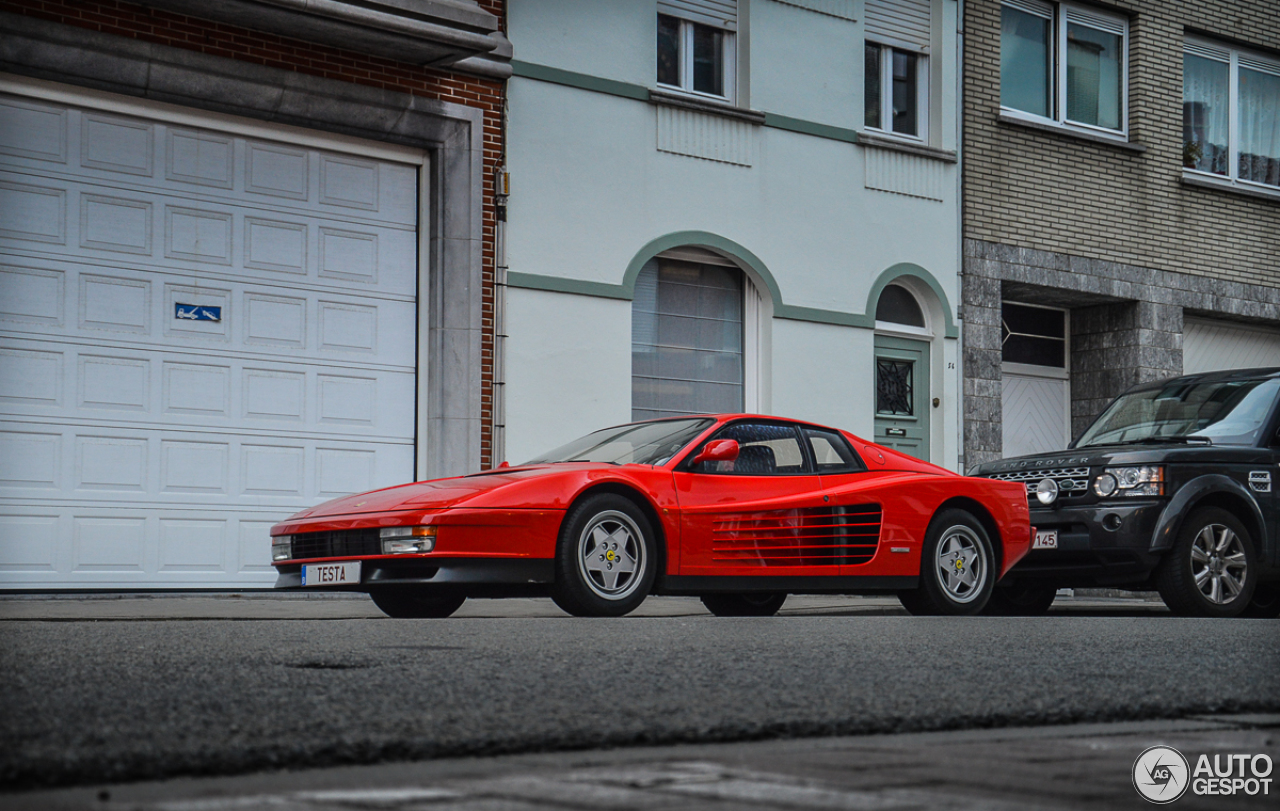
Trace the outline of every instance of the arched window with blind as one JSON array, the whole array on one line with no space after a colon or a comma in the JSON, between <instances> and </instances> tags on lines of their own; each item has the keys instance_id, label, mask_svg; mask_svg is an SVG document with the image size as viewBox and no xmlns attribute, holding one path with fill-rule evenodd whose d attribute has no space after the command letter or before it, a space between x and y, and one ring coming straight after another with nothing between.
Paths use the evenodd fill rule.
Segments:
<instances>
[{"instance_id":1,"label":"arched window with blind","mask_svg":"<svg viewBox=\"0 0 1280 811\"><path fill-rule=\"evenodd\" d=\"M756 406L751 387L754 379L756 321L760 307L759 296L743 271L726 260L703 251L688 249L667 252L647 262L637 277L632 312L632 418L636 420L687 414L736 412Z\"/></svg>"}]
</instances>

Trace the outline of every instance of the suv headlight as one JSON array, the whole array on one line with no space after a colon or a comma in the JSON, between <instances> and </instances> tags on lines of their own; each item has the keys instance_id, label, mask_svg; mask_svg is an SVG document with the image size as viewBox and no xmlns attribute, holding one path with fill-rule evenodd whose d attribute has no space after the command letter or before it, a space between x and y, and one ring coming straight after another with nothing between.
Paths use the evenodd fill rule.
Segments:
<instances>
[{"instance_id":1,"label":"suv headlight","mask_svg":"<svg viewBox=\"0 0 1280 811\"><path fill-rule=\"evenodd\" d=\"M1104 498L1115 496L1162 496L1164 492L1164 472L1162 466L1133 466L1127 467L1105 468L1103 472L1093 483L1094 492Z\"/></svg>"},{"instance_id":2,"label":"suv headlight","mask_svg":"<svg viewBox=\"0 0 1280 811\"><path fill-rule=\"evenodd\" d=\"M431 552L435 543L437 528L433 526L417 526L413 527L391 527L381 529L379 534L383 554L417 554Z\"/></svg>"},{"instance_id":3,"label":"suv headlight","mask_svg":"<svg viewBox=\"0 0 1280 811\"><path fill-rule=\"evenodd\" d=\"M292 535L282 535L280 536L272 536L272 558L273 562L287 560L291 559L291 551Z\"/></svg>"}]
</instances>

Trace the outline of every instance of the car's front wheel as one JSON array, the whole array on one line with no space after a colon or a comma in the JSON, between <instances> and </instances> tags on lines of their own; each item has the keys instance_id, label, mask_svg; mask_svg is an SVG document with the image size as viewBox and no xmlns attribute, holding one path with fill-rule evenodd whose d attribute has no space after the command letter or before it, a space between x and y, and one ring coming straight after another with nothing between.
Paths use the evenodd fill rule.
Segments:
<instances>
[{"instance_id":1,"label":"car's front wheel","mask_svg":"<svg viewBox=\"0 0 1280 811\"><path fill-rule=\"evenodd\" d=\"M1056 584L1039 582L1034 580L1019 580L1007 586L1002 585L995 587L982 613L993 616L1039 616L1047 613L1056 596L1057 588Z\"/></svg>"},{"instance_id":2,"label":"car's front wheel","mask_svg":"<svg viewBox=\"0 0 1280 811\"><path fill-rule=\"evenodd\" d=\"M960 509L948 509L937 514L931 522L923 545L920 580L917 589L899 592L899 599L909 612L916 615L973 615L980 612L990 598L996 575L993 549L984 527L971 513Z\"/></svg>"},{"instance_id":3,"label":"car's front wheel","mask_svg":"<svg viewBox=\"0 0 1280 811\"><path fill-rule=\"evenodd\" d=\"M369 594L376 606L391 618L402 619L441 618L449 617L459 609L466 599L464 595L454 593L434 591L418 587L408 586L387 586L370 590Z\"/></svg>"},{"instance_id":4,"label":"car's front wheel","mask_svg":"<svg viewBox=\"0 0 1280 811\"><path fill-rule=\"evenodd\" d=\"M612 493L603 493L588 497L575 506L566 517L558 542L552 596L558 607L575 616L622 616L634 610L646 598L655 577L658 557L652 528L644 513L628 498Z\"/></svg>"},{"instance_id":5,"label":"car's front wheel","mask_svg":"<svg viewBox=\"0 0 1280 811\"><path fill-rule=\"evenodd\" d=\"M760 593L758 594L713 594L703 595L700 600L713 615L720 617L767 617L775 615L783 605L787 597L787 593Z\"/></svg>"},{"instance_id":6,"label":"car's front wheel","mask_svg":"<svg viewBox=\"0 0 1280 811\"><path fill-rule=\"evenodd\" d=\"M1211 617L1235 617L1245 612L1253 595L1257 575L1254 549L1248 532L1240 521L1228 511L1213 506L1194 511L1182 527L1173 546L1164 556L1156 570L1156 586L1163 600L1173 613L1184 616Z\"/></svg>"}]
</instances>

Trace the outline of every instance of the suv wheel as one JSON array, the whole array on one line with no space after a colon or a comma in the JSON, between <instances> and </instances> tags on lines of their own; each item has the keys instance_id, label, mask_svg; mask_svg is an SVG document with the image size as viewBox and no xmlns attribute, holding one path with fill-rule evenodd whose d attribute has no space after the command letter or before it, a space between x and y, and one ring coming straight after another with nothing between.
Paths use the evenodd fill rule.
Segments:
<instances>
[{"instance_id":1,"label":"suv wheel","mask_svg":"<svg viewBox=\"0 0 1280 811\"><path fill-rule=\"evenodd\" d=\"M1176 614L1184 616L1213 617L1234 617L1244 612L1252 599L1257 575L1257 568L1252 540L1242 523L1230 513L1220 508L1206 507L1193 512L1181 529L1173 546L1165 555L1156 570L1156 586L1165 603Z\"/></svg>"}]
</instances>

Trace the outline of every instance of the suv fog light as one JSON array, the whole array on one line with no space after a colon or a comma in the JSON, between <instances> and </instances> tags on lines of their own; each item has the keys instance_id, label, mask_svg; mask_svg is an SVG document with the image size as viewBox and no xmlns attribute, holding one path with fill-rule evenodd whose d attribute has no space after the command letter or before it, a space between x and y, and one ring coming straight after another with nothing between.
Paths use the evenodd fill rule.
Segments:
<instances>
[{"instance_id":1,"label":"suv fog light","mask_svg":"<svg viewBox=\"0 0 1280 811\"><path fill-rule=\"evenodd\" d=\"M1113 532L1119 530L1122 524L1122 520L1120 516L1114 513L1109 513L1103 518L1102 523L1104 529Z\"/></svg>"},{"instance_id":2,"label":"suv fog light","mask_svg":"<svg viewBox=\"0 0 1280 811\"><path fill-rule=\"evenodd\" d=\"M1042 505L1048 506L1052 504L1057 500L1059 492L1059 488L1056 482L1050 478L1044 478L1036 486L1035 491L1037 499Z\"/></svg>"},{"instance_id":3,"label":"suv fog light","mask_svg":"<svg viewBox=\"0 0 1280 811\"><path fill-rule=\"evenodd\" d=\"M287 560L291 559L291 553L292 535L282 535L280 536L272 536L272 558L273 562Z\"/></svg>"},{"instance_id":4,"label":"suv fog light","mask_svg":"<svg viewBox=\"0 0 1280 811\"><path fill-rule=\"evenodd\" d=\"M380 536L383 554L410 554L431 552L434 547L436 532L436 526L417 526L415 527L396 527L384 528L380 530Z\"/></svg>"},{"instance_id":5,"label":"suv fog light","mask_svg":"<svg viewBox=\"0 0 1280 811\"><path fill-rule=\"evenodd\" d=\"M1104 473L1095 480L1094 485L1094 490L1097 495L1104 498L1109 497L1117 491L1118 483L1115 477L1109 473Z\"/></svg>"}]
</instances>

